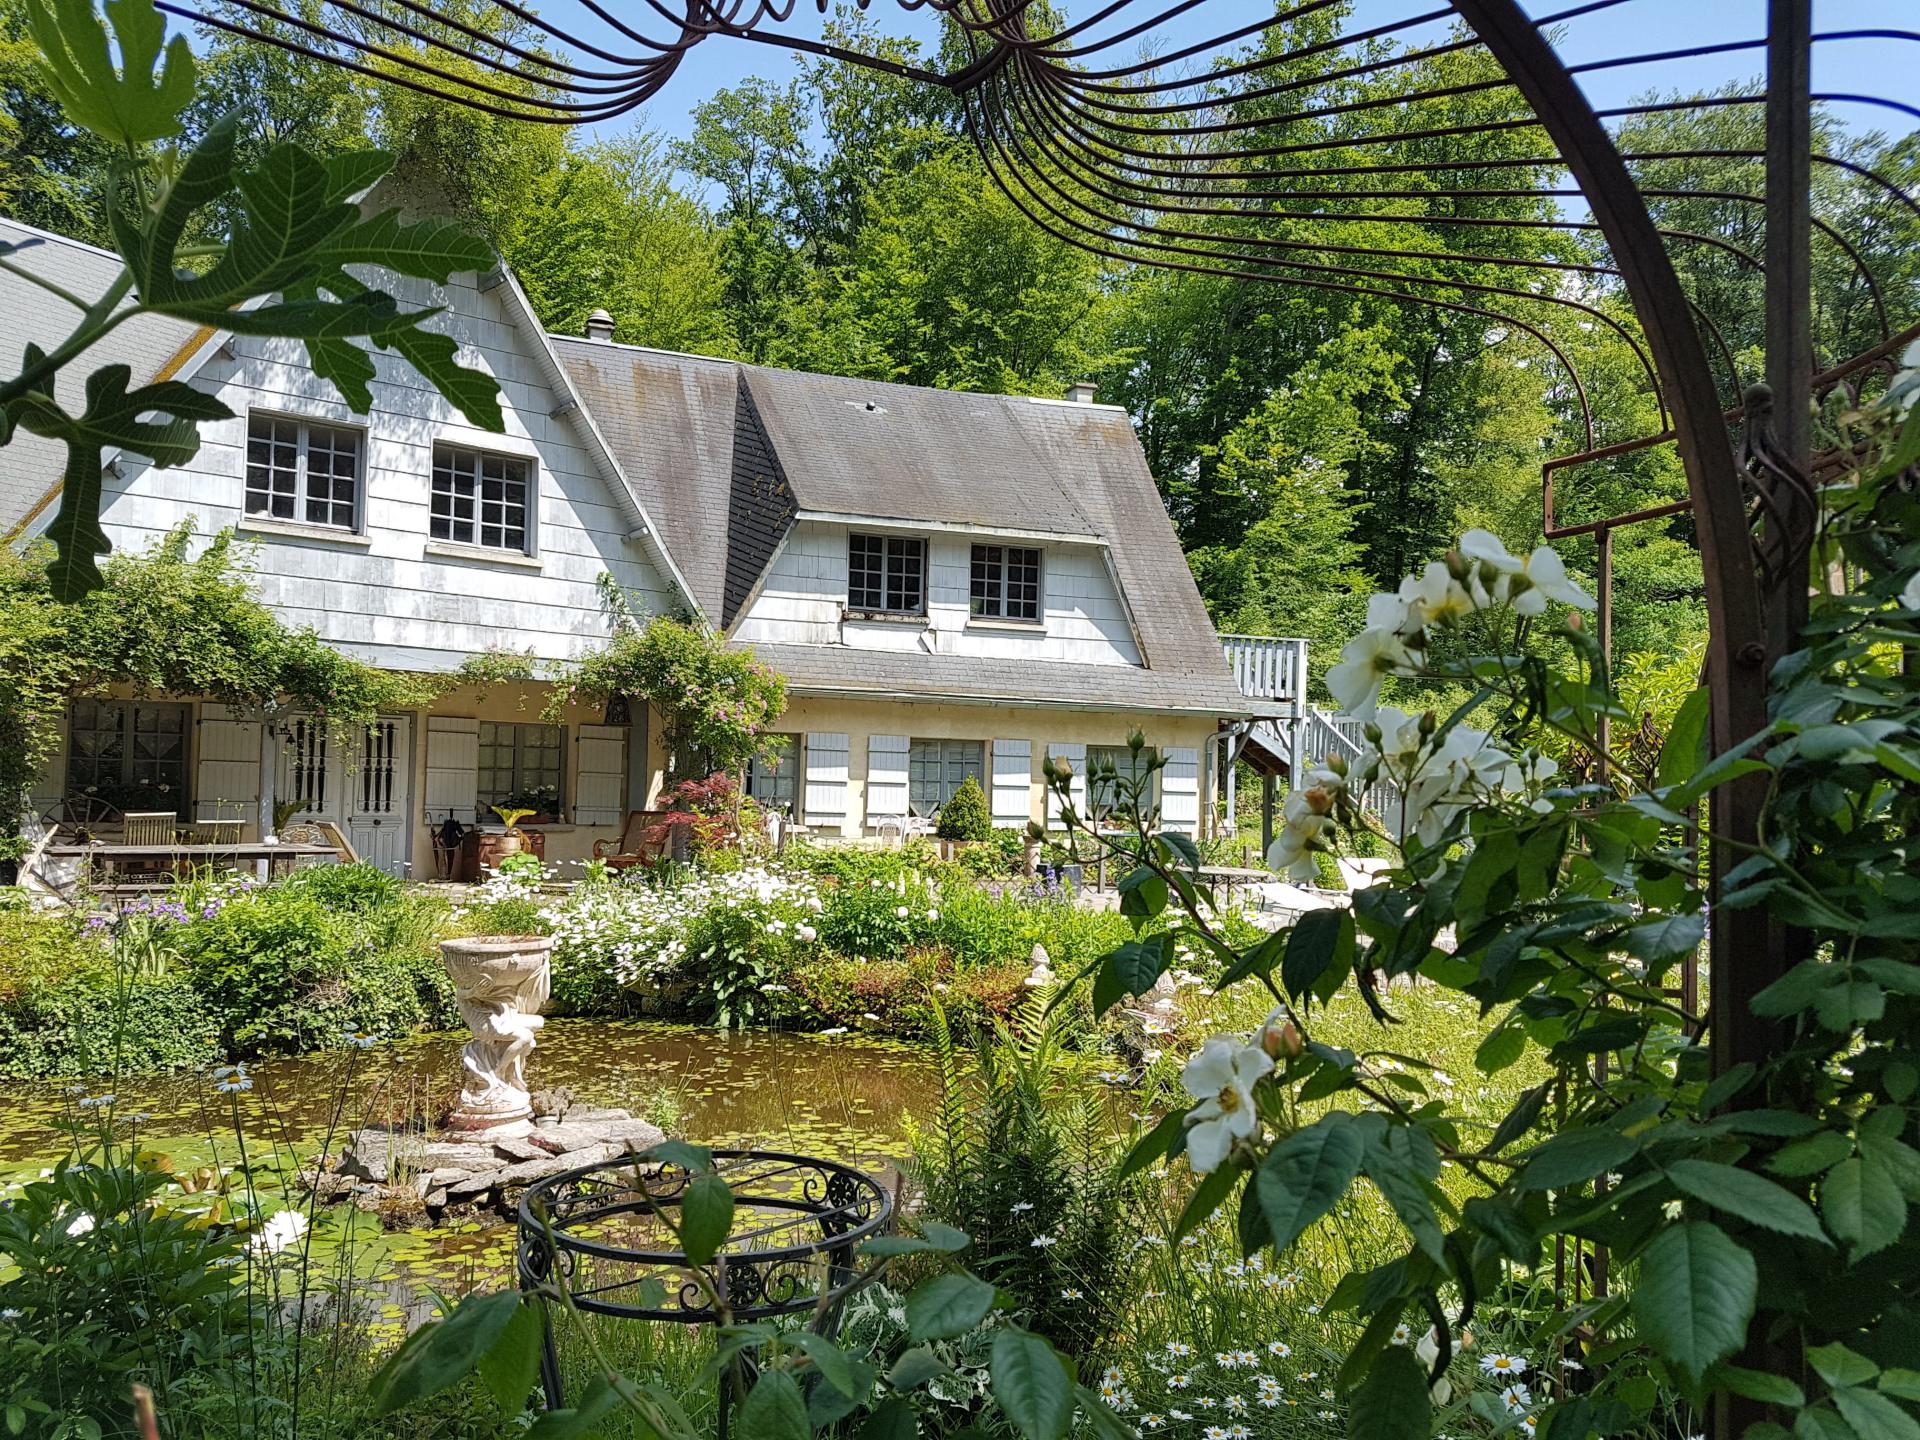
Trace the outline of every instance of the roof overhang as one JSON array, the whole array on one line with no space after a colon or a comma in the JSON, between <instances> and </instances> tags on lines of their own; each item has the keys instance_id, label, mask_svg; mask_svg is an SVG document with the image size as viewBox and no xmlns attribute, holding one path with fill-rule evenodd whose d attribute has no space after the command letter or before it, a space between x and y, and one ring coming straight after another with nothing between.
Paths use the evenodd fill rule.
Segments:
<instances>
[{"instance_id":1,"label":"roof overhang","mask_svg":"<svg viewBox=\"0 0 1920 1440\"><path fill-rule=\"evenodd\" d=\"M1218 707L1174 705L1134 701L1106 702L1067 697L1039 698L1023 695L957 694L850 685L844 686L788 682L788 694L793 697L897 703L930 704L1134 714L1170 714L1215 720L1252 718L1250 711L1242 706L1227 710Z\"/></svg>"},{"instance_id":2,"label":"roof overhang","mask_svg":"<svg viewBox=\"0 0 1920 1440\"><path fill-rule=\"evenodd\" d=\"M794 520L842 524L873 529L949 533L1012 540L1083 545L1105 549L1110 543L1103 537L1088 533L1063 532L902 517L824 511L802 507L796 510Z\"/></svg>"}]
</instances>

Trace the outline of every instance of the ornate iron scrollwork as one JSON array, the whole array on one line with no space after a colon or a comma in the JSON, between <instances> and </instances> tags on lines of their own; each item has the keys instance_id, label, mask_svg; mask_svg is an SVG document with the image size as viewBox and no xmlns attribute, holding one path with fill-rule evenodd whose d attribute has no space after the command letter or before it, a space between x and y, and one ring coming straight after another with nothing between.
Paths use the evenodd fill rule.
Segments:
<instances>
[{"instance_id":1,"label":"ornate iron scrollwork","mask_svg":"<svg viewBox=\"0 0 1920 1440\"><path fill-rule=\"evenodd\" d=\"M1783 585L1803 581L1817 521L1817 499L1814 483L1777 444L1774 433L1773 393L1765 384L1755 384L1745 392L1739 452L1742 489L1747 501L1755 564L1764 594L1771 596Z\"/></svg>"}]
</instances>

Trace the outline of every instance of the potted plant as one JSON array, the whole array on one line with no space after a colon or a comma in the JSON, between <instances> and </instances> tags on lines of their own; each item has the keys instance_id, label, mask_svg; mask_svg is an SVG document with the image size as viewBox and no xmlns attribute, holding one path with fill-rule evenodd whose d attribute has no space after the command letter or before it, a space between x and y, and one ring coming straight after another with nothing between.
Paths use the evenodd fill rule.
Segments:
<instances>
[{"instance_id":1,"label":"potted plant","mask_svg":"<svg viewBox=\"0 0 1920 1440\"><path fill-rule=\"evenodd\" d=\"M536 812L522 806L513 805L511 798L506 803L488 807L499 819L504 829L500 832L470 831L463 841L462 880L476 882L484 871L498 868L501 861L513 854L528 853L544 861L545 835L537 830L523 830L520 825Z\"/></svg>"},{"instance_id":2,"label":"potted plant","mask_svg":"<svg viewBox=\"0 0 1920 1440\"><path fill-rule=\"evenodd\" d=\"M960 846L988 840L992 833L992 819L986 796L978 779L969 773L950 799L940 807L935 817L935 834L939 841L942 858L949 860Z\"/></svg>"}]
</instances>

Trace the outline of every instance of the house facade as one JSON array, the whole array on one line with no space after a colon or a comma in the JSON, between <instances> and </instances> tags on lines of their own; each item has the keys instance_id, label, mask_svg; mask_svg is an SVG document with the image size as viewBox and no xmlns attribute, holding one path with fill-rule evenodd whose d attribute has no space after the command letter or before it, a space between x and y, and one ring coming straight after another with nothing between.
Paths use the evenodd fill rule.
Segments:
<instances>
[{"instance_id":1,"label":"house facade","mask_svg":"<svg viewBox=\"0 0 1920 1440\"><path fill-rule=\"evenodd\" d=\"M638 612L692 615L787 676L792 701L747 787L822 835L858 839L932 813L970 773L981 779L998 826L1050 820L1042 759L1123 759L1134 728L1167 757L1159 800L1169 826L1200 831L1220 722L1245 714L1125 413L1092 403L959 394L783 371L620 345L603 325L586 338L544 334L513 275L501 269L438 287L406 281L404 300L445 307L436 321L503 389L505 433L478 432L398 358L376 351L372 408L356 415L307 367L301 346L144 318L81 368L121 359L142 379L179 378L224 400L236 418L208 425L193 463L162 470L131 454L109 458L101 520L117 552L139 551L189 519L202 537L230 528L250 543L256 590L276 612L357 658L394 670L445 674L490 651L564 663L606 640L600 577L610 574ZM78 698L32 801L38 815L77 795L196 820L255 819L267 770L273 795L341 828L364 857L397 874L433 874L432 834L447 819L485 827L507 802L542 815L549 861L582 860L634 810L659 801L667 759L642 705L625 714L575 706L551 721L544 684L511 682L451 688L428 706L343 738L309 715L242 715L196 696ZM38 537L57 507L60 455L50 443L24 435L0 452L0 532L18 545ZM108 253L0 220L15 259L84 296L102 292L118 268ZM0 274L0 297L28 341L57 340L72 317L29 281Z\"/></svg>"}]
</instances>

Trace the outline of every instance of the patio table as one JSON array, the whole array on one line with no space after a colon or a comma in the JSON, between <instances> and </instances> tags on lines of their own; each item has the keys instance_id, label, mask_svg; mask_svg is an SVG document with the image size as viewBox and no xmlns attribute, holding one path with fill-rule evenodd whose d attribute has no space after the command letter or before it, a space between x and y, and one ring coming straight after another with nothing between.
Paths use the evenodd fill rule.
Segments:
<instances>
[{"instance_id":1,"label":"patio table","mask_svg":"<svg viewBox=\"0 0 1920 1440\"><path fill-rule=\"evenodd\" d=\"M290 872L302 858L339 857L333 846L289 843L266 844L261 842L129 844L106 842L49 845L46 852L47 856L81 860L108 880L120 867L137 863L177 864L181 862L253 862L257 874L271 879L277 865L282 873Z\"/></svg>"}]
</instances>

